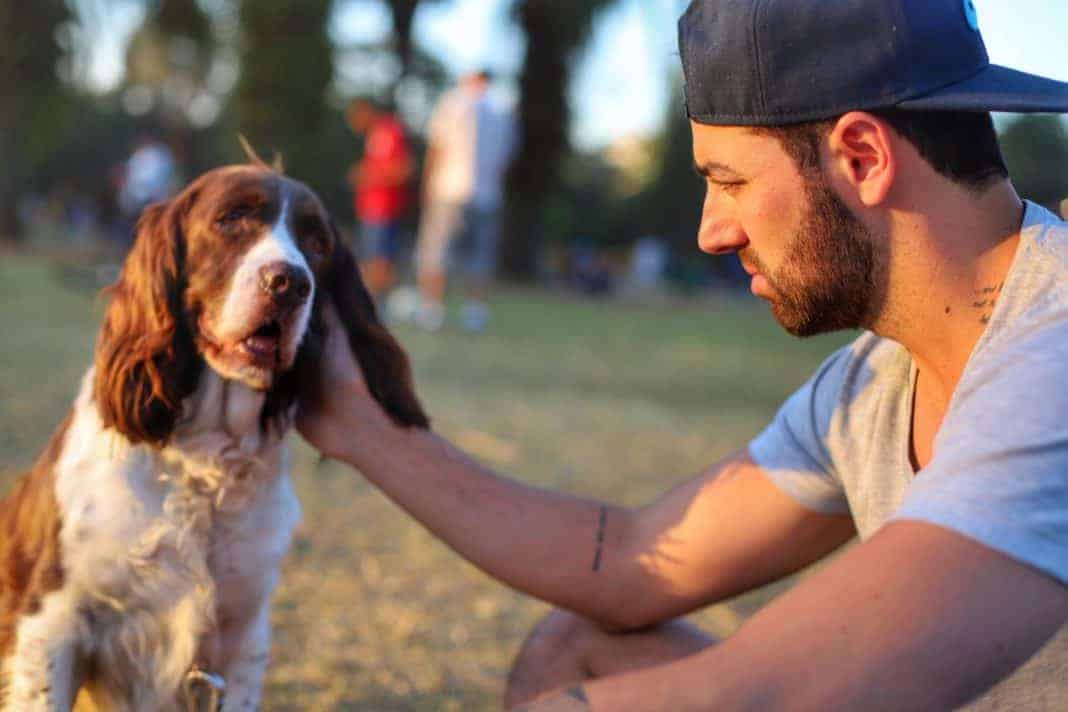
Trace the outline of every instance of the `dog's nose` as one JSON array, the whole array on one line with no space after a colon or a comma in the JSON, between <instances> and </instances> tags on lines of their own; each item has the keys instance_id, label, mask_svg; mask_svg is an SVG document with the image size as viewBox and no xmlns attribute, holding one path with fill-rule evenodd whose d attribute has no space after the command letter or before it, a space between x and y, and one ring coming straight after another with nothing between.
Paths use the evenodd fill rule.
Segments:
<instances>
[{"instance_id":1,"label":"dog's nose","mask_svg":"<svg viewBox=\"0 0 1068 712\"><path fill-rule=\"evenodd\" d=\"M311 289L311 282L303 268L284 262L273 262L260 268L259 272L261 288L277 303L284 306L299 304L309 297Z\"/></svg>"}]
</instances>

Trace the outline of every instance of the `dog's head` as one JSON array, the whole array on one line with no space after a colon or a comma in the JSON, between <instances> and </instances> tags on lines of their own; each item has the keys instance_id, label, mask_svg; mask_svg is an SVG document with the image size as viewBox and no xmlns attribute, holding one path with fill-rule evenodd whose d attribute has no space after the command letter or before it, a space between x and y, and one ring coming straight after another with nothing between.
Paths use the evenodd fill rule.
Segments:
<instances>
[{"instance_id":1,"label":"dog's head","mask_svg":"<svg viewBox=\"0 0 1068 712\"><path fill-rule=\"evenodd\" d=\"M306 186L260 164L218 168L199 177L174 199L147 207L137 224L135 242L116 283L109 288L111 298L97 344L94 394L105 425L116 428L133 442L164 443L171 436L183 400L194 391L205 366L221 376L265 393L264 422L288 412L304 379L318 378L323 326L320 312L325 299L333 302L372 394L399 425L427 427L427 419L413 391L409 365L404 352L381 324L350 252L318 197Z\"/></svg>"}]
</instances>

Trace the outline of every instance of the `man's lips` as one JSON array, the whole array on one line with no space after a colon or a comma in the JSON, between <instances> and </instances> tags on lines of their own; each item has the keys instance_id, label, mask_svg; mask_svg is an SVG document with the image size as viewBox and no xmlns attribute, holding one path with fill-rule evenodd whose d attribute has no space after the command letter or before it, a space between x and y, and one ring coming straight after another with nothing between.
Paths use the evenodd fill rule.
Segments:
<instances>
[{"instance_id":1,"label":"man's lips","mask_svg":"<svg viewBox=\"0 0 1068 712\"><path fill-rule=\"evenodd\" d=\"M742 260L741 264L744 270L751 278L750 290L753 295L760 297L769 297L773 294L770 284L765 276L759 272L758 268Z\"/></svg>"}]
</instances>

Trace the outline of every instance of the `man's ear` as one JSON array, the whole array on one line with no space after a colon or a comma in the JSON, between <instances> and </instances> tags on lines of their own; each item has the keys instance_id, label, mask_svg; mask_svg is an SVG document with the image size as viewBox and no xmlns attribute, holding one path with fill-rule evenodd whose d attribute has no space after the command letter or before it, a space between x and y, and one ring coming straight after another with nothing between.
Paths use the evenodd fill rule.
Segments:
<instances>
[{"instance_id":1,"label":"man's ear","mask_svg":"<svg viewBox=\"0 0 1068 712\"><path fill-rule=\"evenodd\" d=\"M852 111L840 117L828 136L828 147L830 154L830 168L837 180L848 184L859 202L866 207L874 207L884 202L894 183L898 167L900 138L884 120L866 112Z\"/></svg>"}]
</instances>

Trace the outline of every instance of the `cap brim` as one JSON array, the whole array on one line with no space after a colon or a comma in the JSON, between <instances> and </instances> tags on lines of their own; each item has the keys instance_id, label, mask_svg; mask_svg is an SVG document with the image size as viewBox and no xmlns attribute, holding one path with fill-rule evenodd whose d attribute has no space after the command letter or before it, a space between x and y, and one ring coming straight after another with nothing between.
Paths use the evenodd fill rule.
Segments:
<instances>
[{"instance_id":1,"label":"cap brim","mask_svg":"<svg viewBox=\"0 0 1068 712\"><path fill-rule=\"evenodd\" d=\"M897 107L908 110L965 111L995 111L1017 113L1068 113L1068 83L1061 82L997 65L989 65L969 79L939 89L924 96L900 102Z\"/></svg>"}]
</instances>

